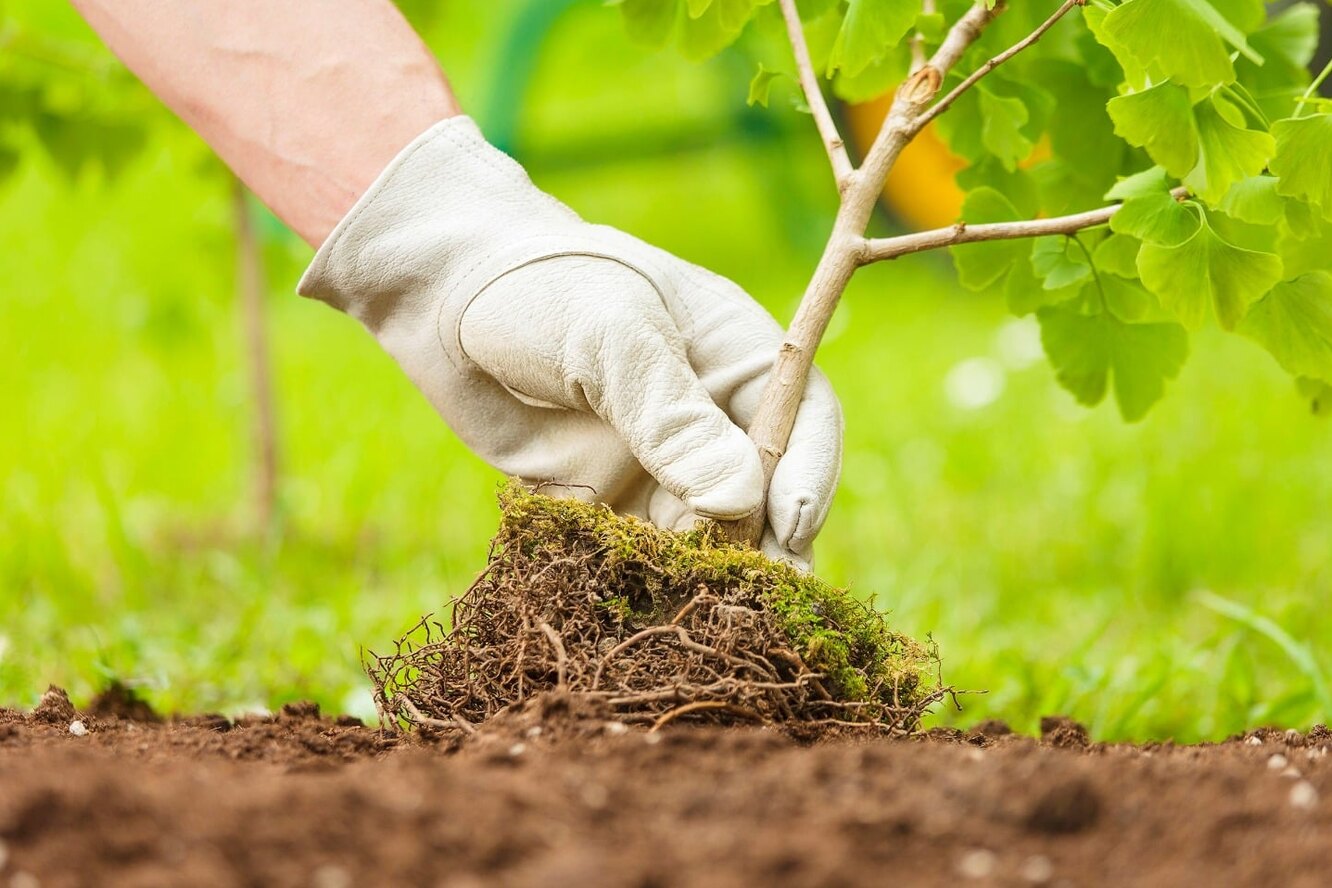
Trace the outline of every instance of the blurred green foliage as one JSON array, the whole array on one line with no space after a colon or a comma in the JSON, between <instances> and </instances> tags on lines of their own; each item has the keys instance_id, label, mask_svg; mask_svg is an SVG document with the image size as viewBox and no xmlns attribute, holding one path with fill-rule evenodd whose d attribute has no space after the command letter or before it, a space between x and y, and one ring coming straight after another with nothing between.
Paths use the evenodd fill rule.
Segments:
<instances>
[{"instance_id":1,"label":"blurred green foliage","mask_svg":"<svg viewBox=\"0 0 1332 888\"><path fill-rule=\"evenodd\" d=\"M332 708L363 709L368 697L357 646L379 647L464 588L483 563L499 478L462 448L376 344L348 319L291 293L310 251L270 219L265 229L282 430L281 532L267 539L248 526L249 406L233 281L233 240L226 182L204 146L119 70L65 4L29 4L6 13L4 41L48 49L1 56L0 142L13 172L0 184L0 567L0 703L31 704L49 681L84 697L112 676L136 684L162 709L249 709L309 696ZM820 359L846 406L847 436L844 483L819 547L820 574L892 609L896 628L939 642L948 681L987 693L939 716L962 724L993 715L1030 729L1041 713L1069 712L1102 737L1216 738L1258 722L1302 726L1324 718L1332 642L1332 542L1324 516L1332 496L1331 427L1311 415L1273 359L1242 340L1204 329L1168 397L1139 425L1125 425L1112 407L1084 410L1055 382L1034 321L1008 318L1002 294L963 294L944 256L919 256L869 268L850 287ZM745 102L754 59L732 49L701 65L626 40L620 17L591 2L570 4L542 40L521 93L504 74L528 3L423 5L409 10L446 66L463 102L489 131L517 103L512 145L539 184L594 220L614 224L734 278L787 320L826 234L834 207L821 148L806 118L779 101L756 122ZM69 119L43 132L41 114Z\"/></svg>"}]
</instances>

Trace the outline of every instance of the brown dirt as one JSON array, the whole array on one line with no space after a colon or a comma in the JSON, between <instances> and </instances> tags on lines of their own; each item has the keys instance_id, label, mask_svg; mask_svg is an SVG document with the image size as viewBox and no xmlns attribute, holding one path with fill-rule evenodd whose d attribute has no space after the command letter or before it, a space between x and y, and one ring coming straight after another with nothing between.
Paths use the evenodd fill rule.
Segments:
<instances>
[{"instance_id":1,"label":"brown dirt","mask_svg":"<svg viewBox=\"0 0 1332 888\"><path fill-rule=\"evenodd\" d=\"M131 885L602 885L651 886L962 884L1032 885L1327 884L1332 845L1332 733L1263 730L1211 747L1100 745L1067 719L1046 719L1043 740L1016 735L992 721L966 733L940 728L914 740L840 739L805 747L767 729L670 726L656 734L570 714L567 702L547 697L500 716L465 741L428 734L400 739L297 703L273 717L230 721L214 715L158 723L122 695L93 713L74 713L60 692L52 692L32 715L0 709L0 886ZM73 718L84 721L85 736L70 733Z\"/></svg>"}]
</instances>

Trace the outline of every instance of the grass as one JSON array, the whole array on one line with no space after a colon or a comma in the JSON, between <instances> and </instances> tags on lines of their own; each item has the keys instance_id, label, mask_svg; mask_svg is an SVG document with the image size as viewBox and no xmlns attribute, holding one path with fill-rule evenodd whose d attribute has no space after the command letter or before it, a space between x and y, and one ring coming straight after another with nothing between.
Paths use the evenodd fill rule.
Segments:
<instances>
[{"instance_id":1,"label":"grass","mask_svg":"<svg viewBox=\"0 0 1332 888\"><path fill-rule=\"evenodd\" d=\"M136 684L162 709L254 709L300 696L363 713L370 698L357 647L382 645L466 586L483 563L499 477L465 451L375 344L347 318L291 294L308 251L269 229L271 305L282 424L282 526L272 538L257 538L247 520L247 394L232 302L226 193L194 140L174 124L159 123L147 154L117 182L67 184L39 157L0 187L0 253L5 254L0 310L0 703L31 705L48 681L67 685L77 700L113 677ZM963 724L994 715L1030 730L1041 713L1070 713L1103 738L1217 738L1260 722L1300 727L1331 717L1324 689L1332 662L1332 535L1327 534L1332 426L1308 416L1289 381L1261 351L1236 338L1205 332L1166 398L1140 425L1124 425L1109 406L1084 411L1056 386L1030 323L1006 318L998 299L959 294L943 257L922 257L872 268L855 280L821 356L848 415L844 482L818 549L819 574L891 609L894 629L938 642L950 684L989 691L936 718ZM740 142L684 154L532 167L538 182L596 220L618 225L736 279L787 319L833 210L816 140ZM559 95L545 78L532 113L534 144L580 125L594 132L612 108L628 128L638 107L666 116L691 105L699 73L666 56L654 56L637 81L586 74ZM468 102L489 63L479 48L450 70ZM723 60L714 65L716 96L744 99ZM639 53L606 36L604 65ZM487 32L471 28L440 42L469 40L484 48ZM584 44L570 38L545 64L556 65ZM654 90L650 99L629 102L629 89Z\"/></svg>"}]
</instances>

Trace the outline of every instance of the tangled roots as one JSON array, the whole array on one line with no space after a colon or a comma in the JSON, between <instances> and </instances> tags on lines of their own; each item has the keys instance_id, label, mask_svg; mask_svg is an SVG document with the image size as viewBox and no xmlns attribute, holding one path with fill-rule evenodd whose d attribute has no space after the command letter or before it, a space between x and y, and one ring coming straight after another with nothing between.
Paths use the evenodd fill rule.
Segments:
<instances>
[{"instance_id":1,"label":"tangled roots","mask_svg":"<svg viewBox=\"0 0 1332 888\"><path fill-rule=\"evenodd\" d=\"M833 724L890 733L911 733L928 707L949 692L932 679L938 660L933 650L890 630L879 613L810 575L723 541L712 526L675 534L597 506L535 494L514 481L501 490L502 521L485 571L452 608L452 629L426 617L385 656L371 656L368 666L385 723L467 732L504 709L551 690L580 698L622 722L661 726L674 720L776 724L798 734Z\"/></svg>"}]
</instances>

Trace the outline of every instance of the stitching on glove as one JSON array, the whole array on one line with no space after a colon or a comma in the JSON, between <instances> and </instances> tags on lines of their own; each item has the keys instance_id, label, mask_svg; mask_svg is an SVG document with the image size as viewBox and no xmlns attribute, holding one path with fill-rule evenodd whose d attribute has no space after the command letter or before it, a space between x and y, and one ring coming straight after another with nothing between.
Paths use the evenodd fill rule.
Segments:
<instances>
[{"instance_id":1,"label":"stitching on glove","mask_svg":"<svg viewBox=\"0 0 1332 888\"><path fill-rule=\"evenodd\" d=\"M643 269L621 257L599 251L583 250L569 250L545 254L524 260L509 267L485 281L471 296L466 299L456 317L453 332L454 346L467 362L467 369L479 370L477 363L467 355L461 339L461 326L463 318L473 302L492 285L514 271L549 260L566 257L578 257L608 260L637 273L654 289L666 310L670 313L670 306L663 291L654 278ZM443 318L446 301L441 301L436 318L436 329L441 349L448 358L449 352L443 327Z\"/></svg>"}]
</instances>

